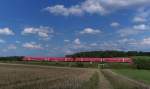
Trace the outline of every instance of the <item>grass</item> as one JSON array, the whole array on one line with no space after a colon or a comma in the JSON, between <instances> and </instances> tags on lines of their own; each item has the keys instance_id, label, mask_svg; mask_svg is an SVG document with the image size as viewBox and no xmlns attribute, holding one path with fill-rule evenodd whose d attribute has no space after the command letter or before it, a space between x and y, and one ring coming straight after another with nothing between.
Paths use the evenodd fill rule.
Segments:
<instances>
[{"instance_id":1,"label":"grass","mask_svg":"<svg viewBox=\"0 0 150 89\"><path fill-rule=\"evenodd\" d=\"M106 69L108 70L105 69L103 70L102 71L102 72L104 75L109 81L113 87L115 89L149 89L149 86L146 85L142 83L135 81L131 79L118 74L114 72L111 72L113 71Z\"/></svg>"},{"instance_id":2,"label":"grass","mask_svg":"<svg viewBox=\"0 0 150 89\"><path fill-rule=\"evenodd\" d=\"M90 69L72 68L67 68L53 67L43 66L29 65L11 64L0 64L0 89L96 89L97 87L97 83L99 78L96 77L98 77L95 69ZM90 88L85 88L85 87L89 87Z\"/></svg>"},{"instance_id":3,"label":"grass","mask_svg":"<svg viewBox=\"0 0 150 89\"><path fill-rule=\"evenodd\" d=\"M130 69L114 69L113 71L120 74L124 75L130 78L135 79L139 81L144 82L150 84L150 70L144 70Z\"/></svg>"},{"instance_id":4,"label":"grass","mask_svg":"<svg viewBox=\"0 0 150 89\"><path fill-rule=\"evenodd\" d=\"M100 68L107 69L124 69L131 68L135 68L132 64L126 63L104 63L103 67Z\"/></svg>"}]
</instances>

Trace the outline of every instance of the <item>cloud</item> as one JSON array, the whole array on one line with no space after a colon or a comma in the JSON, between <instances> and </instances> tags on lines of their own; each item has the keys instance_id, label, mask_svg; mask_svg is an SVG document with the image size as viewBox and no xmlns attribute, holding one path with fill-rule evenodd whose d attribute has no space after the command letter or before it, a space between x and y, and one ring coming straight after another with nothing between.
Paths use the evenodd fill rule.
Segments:
<instances>
[{"instance_id":1,"label":"cloud","mask_svg":"<svg viewBox=\"0 0 150 89\"><path fill-rule=\"evenodd\" d=\"M21 45L25 48L32 49L43 49L43 47L39 44L38 44L35 42L28 42Z\"/></svg>"},{"instance_id":2,"label":"cloud","mask_svg":"<svg viewBox=\"0 0 150 89\"><path fill-rule=\"evenodd\" d=\"M95 34L100 33L102 32L98 29L88 28L83 29L85 30L80 31L80 34Z\"/></svg>"},{"instance_id":3,"label":"cloud","mask_svg":"<svg viewBox=\"0 0 150 89\"><path fill-rule=\"evenodd\" d=\"M64 40L64 42L70 42L70 40L66 40L68 39Z\"/></svg>"},{"instance_id":4,"label":"cloud","mask_svg":"<svg viewBox=\"0 0 150 89\"><path fill-rule=\"evenodd\" d=\"M117 7L124 7L133 6L142 5L142 6L147 4L147 6L150 2L149 0L97 0L103 3L104 4L106 5L104 6Z\"/></svg>"},{"instance_id":5,"label":"cloud","mask_svg":"<svg viewBox=\"0 0 150 89\"><path fill-rule=\"evenodd\" d=\"M131 27L124 28L118 31L117 33L119 33L121 37L129 36L132 35L136 35L140 33L142 33L146 31L150 31L148 30L150 27L148 25L144 24L137 24L139 25L134 25Z\"/></svg>"},{"instance_id":6,"label":"cloud","mask_svg":"<svg viewBox=\"0 0 150 89\"><path fill-rule=\"evenodd\" d=\"M38 37L47 38L50 36L48 35L54 33L53 29L49 27L41 26L38 28L32 27L28 27L23 30L22 33L23 35L30 34L34 34L40 36Z\"/></svg>"},{"instance_id":7,"label":"cloud","mask_svg":"<svg viewBox=\"0 0 150 89\"><path fill-rule=\"evenodd\" d=\"M66 7L63 5L59 5L49 6L45 8L45 10L51 13L58 15L68 16L71 15L81 15L85 13L95 14L99 14L103 15L107 13L110 13L112 11L124 8L127 8L133 6L145 6L147 3L147 6L150 2L149 0L85 0L85 1L80 3L80 4L69 6L71 7Z\"/></svg>"},{"instance_id":8,"label":"cloud","mask_svg":"<svg viewBox=\"0 0 150 89\"><path fill-rule=\"evenodd\" d=\"M98 13L99 14L106 13L104 9L100 3L99 4L99 0L86 0L86 1L81 3L78 5L74 5L70 7L66 8L64 5L60 5L50 6L46 7L45 10L51 13L53 13L57 15L62 15L66 16L73 15L81 15L85 13L91 13L89 14Z\"/></svg>"},{"instance_id":9,"label":"cloud","mask_svg":"<svg viewBox=\"0 0 150 89\"><path fill-rule=\"evenodd\" d=\"M80 45L81 43L79 38L76 38L74 41L75 44Z\"/></svg>"},{"instance_id":10,"label":"cloud","mask_svg":"<svg viewBox=\"0 0 150 89\"><path fill-rule=\"evenodd\" d=\"M139 49L144 48L148 48L148 47L150 44L150 37L145 37L147 38L144 38L140 40L132 40L128 41L130 45L132 45L136 47L137 48L141 48Z\"/></svg>"},{"instance_id":11,"label":"cloud","mask_svg":"<svg viewBox=\"0 0 150 89\"><path fill-rule=\"evenodd\" d=\"M5 43L6 41L2 39L0 39L0 43Z\"/></svg>"},{"instance_id":12,"label":"cloud","mask_svg":"<svg viewBox=\"0 0 150 89\"><path fill-rule=\"evenodd\" d=\"M136 23L141 22L146 22L146 19L143 17L137 16L133 18L133 22L138 22Z\"/></svg>"},{"instance_id":13,"label":"cloud","mask_svg":"<svg viewBox=\"0 0 150 89\"><path fill-rule=\"evenodd\" d=\"M106 41L108 42L104 42L99 45L99 49L104 50L121 50L120 45L119 46L116 42L112 41Z\"/></svg>"},{"instance_id":14,"label":"cloud","mask_svg":"<svg viewBox=\"0 0 150 89\"><path fill-rule=\"evenodd\" d=\"M117 22L112 22L110 25L110 26L115 27L117 27L121 25Z\"/></svg>"},{"instance_id":15,"label":"cloud","mask_svg":"<svg viewBox=\"0 0 150 89\"><path fill-rule=\"evenodd\" d=\"M81 9L77 6L73 6L69 8L65 8L64 5L55 5L57 6L50 7L46 7L45 10L50 12L51 13L57 14L61 14L65 16L72 15L70 14L75 15L73 14L77 15L81 15L83 13Z\"/></svg>"},{"instance_id":16,"label":"cloud","mask_svg":"<svg viewBox=\"0 0 150 89\"><path fill-rule=\"evenodd\" d=\"M123 37L133 35L139 34L141 31L137 30L135 30L132 28L125 28L118 31L118 32L121 37Z\"/></svg>"},{"instance_id":17,"label":"cloud","mask_svg":"<svg viewBox=\"0 0 150 89\"><path fill-rule=\"evenodd\" d=\"M63 52L67 55L69 55L75 53L71 50L66 50Z\"/></svg>"},{"instance_id":18,"label":"cloud","mask_svg":"<svg viewBox=\"0 0 150 89\"><path fill-rule=\"evenodd\" d=\"M99 45L96 43L92 43L91 42L90 46L94 47Z\"/></svg>"},{"instance_id":19,"label":"cloud","mask_svg":"<svg viewBox=\"0 0 150 89\"><path fill-rule=\"evenodd\" d=\"M143 23L148 21L149 19L150 14L150 10L148 8L148 10L144 8L139 8L141 9L138 9L133 19L133 22L138 23Z\"/></svg>"},{"instance_id":20,"label":"cloud","mask_svg":"<svg viewBox=\"0 0 150 89\"><path fill-rule=\"evenodd\" d=\"M81 8L83 11L84 12L92 14L98 13L96 14L104 14L108 12L103 8L103 7L100 1L101 0L87 0L81 4Z\"/></svg>"},{"instance_id":21,"label":"cloud","mask_svg":"<svg viewBox=\"0 0 150 89\"><path fill-rule=\"evenodd\" d=\"M150 27L145 24L140 24L138 25L134 25L133 28L136 29L142 30L146 30Z\"/></svg>"},{"instance_id":22,"label":"cloud","mask_svg":"<svg viewBox=\"0 0 150 89\"><path fill-rule=\"evenodd\" d=\"M144 38L140 43L143 45L150 45L150 37L146 38Z\"/></svg>"},{"instance_id":23,"label":"cloud","mask_svg":"<svg viewBox=\"0 0 150 89\"><path fill-rule=\"evenodd\" d=\"M21 42L17 40L18 41L14 41L18 44L21 43Z\"/></svg>"},{"instance_id":24,"label":"cloud","mask_svg":"<svg viewBox=\"0 0 150 89\"><path fill-rule=\"evenodd\" d=\"M3 35L14 35L15 34L12 30L7 27L5 28L0 28L0 34Z\"/></svg>"},{"instance_id":25,"label":"cloud","mask_svg":"<svg viewBox=\"0 0 150 89\"><path fill-rule=\"evenodd\" d=\"M12 44L8 46L8 50L14 50L18 48L14 45Z\"/></svg>"}]
</instances>

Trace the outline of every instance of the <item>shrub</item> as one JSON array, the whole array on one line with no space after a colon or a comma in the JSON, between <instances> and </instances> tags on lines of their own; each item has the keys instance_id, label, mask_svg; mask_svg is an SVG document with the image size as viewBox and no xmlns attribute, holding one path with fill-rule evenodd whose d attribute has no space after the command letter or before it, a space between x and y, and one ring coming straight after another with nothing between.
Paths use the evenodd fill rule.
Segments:
<instances>
[{"instance_id":1,"label":"shrub","mask_svg":"<svg viewBox=\"0 0 150 89\"><path fill-rule=\"evenodd\" d=\"M138 69L150 69L150 57L146 56L136 56L138 57L133 57L133 63L136 67Z\"/></svg>"}]
</instances>

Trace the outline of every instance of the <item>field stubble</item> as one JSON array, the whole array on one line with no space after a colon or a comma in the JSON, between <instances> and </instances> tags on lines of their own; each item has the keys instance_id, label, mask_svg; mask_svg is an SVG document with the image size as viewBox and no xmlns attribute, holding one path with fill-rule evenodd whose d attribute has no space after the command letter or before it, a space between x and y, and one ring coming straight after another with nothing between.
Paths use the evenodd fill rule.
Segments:
<instances>
[{"instance_id":1,"label":"field stubble","mask_svg":"<svg viewBox=\"0 0 150 89\"><path fill-rule=\"evenodd\" d=\"M69 68L45 67L34 66L18 65L0 64L0 89L79 89L83 88L83 85L88 81L89 81L92 76L95 72L95 70L91 69L85 69Z\"/></svg>"}]
</instances>

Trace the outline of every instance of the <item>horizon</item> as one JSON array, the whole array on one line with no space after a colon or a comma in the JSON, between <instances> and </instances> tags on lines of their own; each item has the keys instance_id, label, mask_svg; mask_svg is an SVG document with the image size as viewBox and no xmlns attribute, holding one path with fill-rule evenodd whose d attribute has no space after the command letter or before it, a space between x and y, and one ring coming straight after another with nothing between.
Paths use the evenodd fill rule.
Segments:
<instances>
[{"instance_id":1,"label":"horizon","mask_svg":"<svg viewBox=\"0 0 150 89\"><path fill-rule=\"evenodd\" d=\"M139 0L135 1L125 0L81 0L25 0L12 0L14 1L6 0L1 0L0 7L0 47L1 51L0 52L0 56L43 56L62 57L66 55L75 53L80 52L88 51L107 50L130 51L135 51L150 52L150 17L150 0Z\"/></svg>"}]
</instances>

